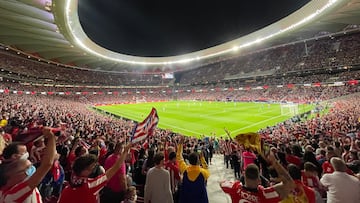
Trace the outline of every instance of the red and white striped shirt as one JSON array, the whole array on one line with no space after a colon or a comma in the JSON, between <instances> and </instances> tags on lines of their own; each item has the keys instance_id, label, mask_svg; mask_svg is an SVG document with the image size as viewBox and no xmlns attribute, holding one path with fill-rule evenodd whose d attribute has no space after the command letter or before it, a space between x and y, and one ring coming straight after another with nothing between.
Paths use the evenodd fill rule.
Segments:
<instances>
[{"instance_id":1,"label":"red and white striped shirt","mask_svg":"<svg viewBox=\"0 0 360 203\"><path fill-rule=\"evenodd\" d=\"M33 189L30 188L26 179L24 181L20 183L5 191L1 190L0 191L0 203L42 203L41 195L40 194L37 188Z\"/></svg>"},{"instance_id":2,"label":"red and white striped shirt","mask_svg":"<svg viewBox=\"0 0 360 203\"><path fill-rule=\"evenodd\" d=\"M170 181L172 193L174 193L177 189L178 184L180 181L180 174L178 166L175 164L177 163L169 162L167 164L166 162L165 169L167 169L169 171L170 175Z\"/></svg>"},{"instance_id":3,"label":"red and white striped shirt","mask_svg":"<svg viewBox=\"0 0 360 203\"><path fill-rule=\"evenodd\" d=\"M257 189L252 191L248 189L241 185L242 184L238 181L225 181L220 184L220 185L222 189L225 193L229 194L232 200L232 203L276 203L280 201L281 200L279 195L275 190L273 187L263 188L263 187L259 185Z\"/></svg>"},{"instance_id":4,"label":"red and white striped shirt","mask_svg":"<svg viewBox=\"0 0 360 203\"><path fill-rule=\"evenodd\" d=\"M104 174L94 178L88 178L86 182L81 185L81 186L73 188L69 186L66 187L62 192L59 201L59 203L76 203L81 202L92 203L96 203L100 202L99 193L101 189L105 186L107 182L107 178L105 174Z\"/></svg>"},{"instance_id":5,"label":"red and white striped shirt","mask_svg":"<svg viewBox=\"0 0 360 203\"><path fill-rule=\"evenodd\" d=\"M224 151L224 155L230 155L232 151L232 149L230 143L231 142L224 142L223 146L222 146Z\"/></svg>"}]
</instances>

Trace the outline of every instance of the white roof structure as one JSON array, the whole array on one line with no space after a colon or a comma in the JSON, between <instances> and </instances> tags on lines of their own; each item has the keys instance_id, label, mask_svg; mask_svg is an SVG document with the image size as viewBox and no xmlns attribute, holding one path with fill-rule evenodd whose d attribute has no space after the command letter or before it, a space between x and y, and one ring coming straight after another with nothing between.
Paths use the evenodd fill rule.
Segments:
<instances>
[{"instance_id":1,"label":"white roof structure","mask_svg":"<svg viewBox=\"0 0 360 203\"><path fill-rule=\"evenodd\" d=\"M328 33L334 33L342 31L350 25L360 25L360 0L314 0L305 5L300 9L286 17L270 25L250 34L220 45L183 55L167 57L142 57L126 55L108 50L96 44L87 37L80 24L78 14L78 0L0 0L0 43L4 46L42 60L57 64L63 64L70 67L76 67L100 71L127 72L162 70L166 67L166 71L171 71L171 66L182 67L182 70L197 67L205 63L211 63L226 57L233 56L259 47L263 48L306 39L316 36L319 32Z\"/></svg>"}]
</instances>

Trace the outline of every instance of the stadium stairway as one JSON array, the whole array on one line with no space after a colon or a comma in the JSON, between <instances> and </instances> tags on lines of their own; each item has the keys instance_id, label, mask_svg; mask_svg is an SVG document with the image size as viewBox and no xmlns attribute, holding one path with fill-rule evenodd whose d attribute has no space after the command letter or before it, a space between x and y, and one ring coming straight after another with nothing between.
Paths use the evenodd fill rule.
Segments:
<instances>
[{"instance_id":1,"label":"stadium stairway","mask_svg":"<svg viewBox=\"0 0 360 203\"><path fill-rule=\"evenodd\" d=\"M220 155L214 155L211 166L210 164L209 166L210 176L207 183L207 191L208 193L209 203L231 203L231 201L230 196L224 193L221 189L219 185L220 181L225 180L235 180L233 169L226 169L226 165L225 167L224 162L223 155L218 154Z\"/></svg>"}]
</instances>

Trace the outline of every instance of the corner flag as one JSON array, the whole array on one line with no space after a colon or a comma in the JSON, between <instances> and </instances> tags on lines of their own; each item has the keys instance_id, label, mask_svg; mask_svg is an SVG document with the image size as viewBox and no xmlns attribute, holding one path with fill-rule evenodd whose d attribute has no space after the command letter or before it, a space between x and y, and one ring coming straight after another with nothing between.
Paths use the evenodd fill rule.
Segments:
<instances>
[{"instance_id":1,"label":"corner flag","mask_svg":"<svg viewBox=\"0 0 360 203\"><path fill-rule=\"evenodd\" d=\"M134 128L132 133L131 142L134 143L138 142L148 137L148 136L152 136L154 129L157 125L159 120L159 118L157 114L157 110L154 108L153 107L150 113L145 119L145 120L140 123L137 123Z\"/></svg>"}]
</instances>

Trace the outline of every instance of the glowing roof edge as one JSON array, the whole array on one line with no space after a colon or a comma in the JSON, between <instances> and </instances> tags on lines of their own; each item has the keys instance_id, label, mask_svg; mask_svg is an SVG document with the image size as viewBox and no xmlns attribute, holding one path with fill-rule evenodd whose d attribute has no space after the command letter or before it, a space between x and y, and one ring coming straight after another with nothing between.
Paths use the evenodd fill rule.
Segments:
<instances>
[{"instance_id":1,"label":"glowing roof edge","mask_svg":"<svg viewBox=\"0 0 360 203\"><path fill-rule=\"evenodd\" d=\"M258 43L264 42L273 38L278 37L287 32L294 31L309 23L318 19L326 13L331 11L349 0L321 0L311 1L300 9L288 16L276 22L257 31L242 37L223 44L202 50L182 55L165 57L143 57L127 55L111 51L104 48L91 41L82 29L78 15L78 0L65 0L64 9L65 26L69 36L74 44L88 53L98 57L117 62L138 65L164 65L184 63L210 58L232 52L240 50Z\"/></svg>"}]
</instances>

